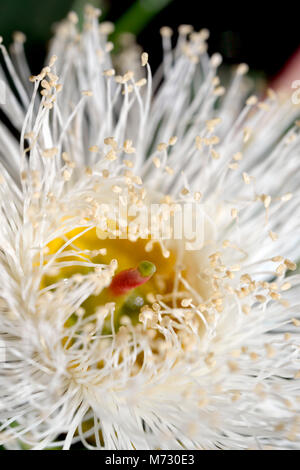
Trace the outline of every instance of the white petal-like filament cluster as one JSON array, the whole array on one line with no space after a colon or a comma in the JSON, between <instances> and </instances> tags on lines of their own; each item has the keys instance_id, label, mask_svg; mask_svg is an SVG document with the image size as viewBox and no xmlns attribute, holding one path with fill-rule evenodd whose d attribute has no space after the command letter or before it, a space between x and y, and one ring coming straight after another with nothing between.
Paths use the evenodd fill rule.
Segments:
<instances>
[{"instance_id":1,"label":"white petal-like filament cluster","mask_svg":"<svg viewBox=\"0 0 300 470\"><path fill-rule=\"evenodd\" d=\"M48 65L30 79L23 48L24 36L16 33L10 56L0 43L3 60L0 78L6 85L6 102L1 109L20 136L18 143L9 126L0 122L0 278L0 343L6 358L0 364L0 443L8 448L65 448L80 442L87 448L124 449L232 449L299 448L300 436L300 329L300 277L292 274L300 257L299 232L299 122L294 123L297 109L268 90L262 101L251 95L251 82L246 79L247 65L238 65L225 91L217 74L222 58L217 54L207 56L207 29L196 32L189 25L180 26L176 46L172 47L172 30L162 27L163 61L152 79L147 53L142 53L139 65L129 50L127 71L111 52L113 45L107 40L113 25L98 22L99 11L87 6L83 31L79 30L74 12L57 29L51 44ZM155 243L161 251L160 265L174 260L168 290L158 283L140 312L137 323L124 314L115 327L115 302L98 303L92 312L85 312L83 305L108 287L118 265L119 239L114 240L113 256L100 263L98 256L106 257L106 245L79 247L78 243L99 228L105 217L102 206L123 197L142 208L158 201L171 206L200 201L204 216L203 243L197 251L188 251L180 241L151 240L145 248L150 256ZM130 234L133 247L141 234ZM62 269L72 269L72 275L61 276ZM43 282L50 275L54 282Z\"/></svg>"}]
</instances>

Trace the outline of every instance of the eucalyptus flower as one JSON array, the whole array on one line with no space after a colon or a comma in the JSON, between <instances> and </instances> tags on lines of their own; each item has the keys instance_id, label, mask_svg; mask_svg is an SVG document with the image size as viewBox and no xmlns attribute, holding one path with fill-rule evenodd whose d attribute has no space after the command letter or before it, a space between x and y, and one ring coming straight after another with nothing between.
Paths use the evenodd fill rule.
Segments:
<instances>
[{"instance_id":1,"label":"eucalyptus flower","mask_svg":"<svg viewBox=\"0 0 300 470\"><path fill-rule=\"evenodd\" d=\"M299 275L293 273L300 256L299 122L295 121L298 108L269 89L261 100L251 94L252 82L246 77L247 65L238 65L225 91L218 75L221 55L207 56L208 30L194 31L190 25L180 25L175 47L170 27L162 27L163 62L152 79L148 54L143 51L139 66L129 53L126 72L111 55L113 45L107 40L113 26L106 22L98 23L99 11L87 6L83 31L79 30L75 13L57 26L45 68L31 79L23 49L24 35L16 33L10 55L1 42L3 61L0 78L5 85L5 103L0 106L7 119L0 126L0 206L0 338L4 360L0 364L0 443L7 448L64 448L80 443L89 449L299 449L300 423ZM183 229L195 223L195 240L184 232L176 236L177 214L184 217ZM152 214L151 225L140 221ZM169 237L160 229L168 227Z\"/></svg>"}]
</instances>

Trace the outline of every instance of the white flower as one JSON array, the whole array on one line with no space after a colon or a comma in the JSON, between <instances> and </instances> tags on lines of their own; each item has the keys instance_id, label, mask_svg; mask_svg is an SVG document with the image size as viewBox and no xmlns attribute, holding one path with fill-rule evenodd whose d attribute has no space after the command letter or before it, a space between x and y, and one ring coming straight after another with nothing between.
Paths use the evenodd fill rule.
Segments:
<instances>
[{"instance_id":1,"label":"white flower","mask_svg":"<svg viewBox=\"0 0 300 470\"><path fill-rule=\"evenodd\" d=\"M111 62L111 44L106 40L112 25L105 23L98 25L98 11L88 7L83 33L79 33L73 12L55 33L47 66L28 82L22 35L16 34L11 59L1 43L6 72L0 69L0 78L6 85L6 103L1 108L20 135L19 145L8 126L0 125L1 178L0 191L0 337L7 361L0 365L0 443L6 447L42 449L61 446L66 449L80 441L88 448L125 449L198 449L299 448L300 422L299 276L290 274L300 256L299 233L299 126L292 124L296 108L288 101L281 103L270 90L263 102L250 95L245 64L238 67L225 93L216 74L222 58L217 54L209 58L206 52L207 30L196 33L187 25L181 26L175 50L171 46L171 29L161 29L165 57L152 82L147 53L142 54L140 69L117 76ZM188 250L184 240L142 239L139 226L133 224L129 239L119 239L121 218L112 228L111 205L128 201L140 209L162 202L173 209L197 201L202 213L202 241L197 250ZM158 272L135 292L133 311L130 296L122 301L108 294L115 271L136 267L144 258L155 263ZM115 231L115 239L104 238L109 231ZM145 305L137 307L137 297Z\"/></svg>"}]
</instances>

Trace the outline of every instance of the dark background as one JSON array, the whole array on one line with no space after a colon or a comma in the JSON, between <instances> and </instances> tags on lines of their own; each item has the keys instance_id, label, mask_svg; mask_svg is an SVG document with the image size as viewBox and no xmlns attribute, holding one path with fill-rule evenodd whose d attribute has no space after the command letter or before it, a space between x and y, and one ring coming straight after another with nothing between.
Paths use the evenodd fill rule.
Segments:
<instances>
[{"instance_id":1,"label":"dark background","mask_svg":"<svg viewBox=\"0 0 300 470\"><path fill-rule=\"evenodd\" d=\"M194 0L93 0L94 4L101 7L104 13L103 18L117 23L117 34L123 29L138 33L137 38L144 49L151 52L151 63L154 67L159 63L161 56L161 45L159 28L165 24L175 28L182 23L193 24L196 30L205 27L210 29L209 52L219 51L223 55L225 63L247 62L253 71L264 72L269 79L277 74L283 65L300 44L300 5L295 6L289 2L265 3L256 1L233 3L226 1L220 3L210 0L201 1ZM81 13L84 0L0 0L0 33L4 38L6 44L10 43L12 31L19 30L24 31L28 39L26 46L33 74L39 71L43 63L48 40L51 35L51 25L65 16L71 8ZM138 3L145 6L154 3L156 12L151 12L146 19L140 15L140 19L131 17L127 10Z\"/></svg>"}]
</instances>

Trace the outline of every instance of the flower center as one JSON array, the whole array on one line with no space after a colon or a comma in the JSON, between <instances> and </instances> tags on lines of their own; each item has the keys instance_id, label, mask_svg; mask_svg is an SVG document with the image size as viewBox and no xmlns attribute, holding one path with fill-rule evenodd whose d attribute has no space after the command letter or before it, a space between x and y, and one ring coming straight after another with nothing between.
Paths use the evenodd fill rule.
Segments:
<instances>
[{"instance_id":1,"label":"flower center","mask_svg":"<svg viewBox=\"0 0 300 470\"><path fill-rule=\"evenodd\" d=\"M58 252L70 240L78 236L62 250L54 269L50 269L42 279L41 288L54 285L77 274L86 275L93 272L94 268L87 265L89 261L94 264L109 265L113 260L117 260L117 268L110 284L97 295L90 295L81 305L85 315L89 316L94 314L98 308L110 302L115 302L114 322L115 328L119 328L122 316L129 316L133 324L137 324L141 306L154 303L157 295L165 296L171 294L174 288L174 279L176 256L174 252L170 250L168 258L158 243L153 243L149 251L149 239L138 238L135 242L127 239L115 239L100 237L97 229L93 228L87 231L82 227L69 232L62 238L56 238L47 245L47 256L50 257ZM74 254L74 250L79 252L84 261L83 265L78 264L78 258ZM70 317L67 326L71 326L72 321L76 321L76 317ZM106 332L109 333L109 318Z\"/></svg>"}]
</instances>

